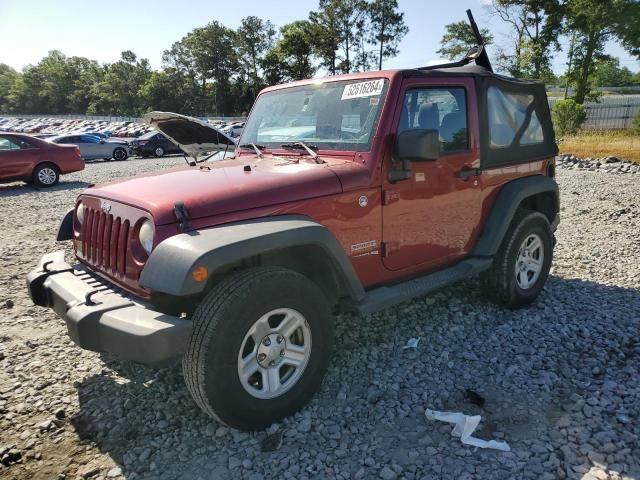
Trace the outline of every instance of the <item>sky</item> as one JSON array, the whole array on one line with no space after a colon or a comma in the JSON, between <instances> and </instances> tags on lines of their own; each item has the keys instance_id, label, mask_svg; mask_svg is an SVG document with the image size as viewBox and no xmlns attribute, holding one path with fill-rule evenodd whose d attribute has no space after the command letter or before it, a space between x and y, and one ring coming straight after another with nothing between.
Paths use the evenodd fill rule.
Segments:
<instances>
[{"instance_id":1,"label":"sky","mask_svg":"<svg viewBox=\"0 0 640 480\"><path fill-rule=\"evenodd\" d=\"M149 59L153 68L160 68L162 52L194 28L216 20L231 28L237 28L242 18L251 15L271 20L277 27L295 20L307 18L310 11L318 7L318 0L180 0L113 0L98 3L76 0L0 0L0 61L20 70L27 65L35 64L51 50L57 49L69 56L84 56L106 64L117 61L122 50L132 50L140 57ZM400 11L404 12L409 32L400 44L400 55L384 62L383 69L419 67L434 62L438 57L439 42L446 24L466 18L465 9L471 8L480 27L487 27L493 32L496 42L507 44L509 40L509 28L505 23L489 14L485 5L489 0L399 0ZM634 71L640 71L640 63L628 54L617 43L611 42L606 47L607 53L619 57L622 65ZM566 67L566 52L553 54L553 65L555 73L562 73Z\"/></svg>"}]
</instances>

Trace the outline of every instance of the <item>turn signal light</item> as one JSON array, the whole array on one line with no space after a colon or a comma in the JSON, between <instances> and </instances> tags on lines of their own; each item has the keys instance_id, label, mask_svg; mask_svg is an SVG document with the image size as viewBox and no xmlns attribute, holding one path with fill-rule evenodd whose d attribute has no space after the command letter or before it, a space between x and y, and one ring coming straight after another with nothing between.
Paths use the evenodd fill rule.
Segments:
<instances>
[{"instance_id":1,"label":"turn signal light","mask_svg":"<svg viewBox=\"0 0 640 480\"><path fill-rule=\"evenodd\" d=\"M199 267L195 267L192 271L192 276L195 281L200 283L205 281L208 277L208 269L204 266L197 266Z\"/></svg>"}]
</instances>

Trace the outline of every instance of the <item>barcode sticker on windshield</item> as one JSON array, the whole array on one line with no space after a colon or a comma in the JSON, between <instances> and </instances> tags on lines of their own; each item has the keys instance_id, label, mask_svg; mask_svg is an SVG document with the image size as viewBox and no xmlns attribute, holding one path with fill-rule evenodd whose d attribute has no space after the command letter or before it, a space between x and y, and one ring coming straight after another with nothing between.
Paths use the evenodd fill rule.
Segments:
<instances>
[{"instance_id":1,"label":"barcode sticker on windshield","mask_svg":"<svg viewBox=\"0 0 640 480\"><path fill-rule=\"evenodd\" d=\"M375 80L346 85L343 92L341 99L342 100L365 97L378 96L381 94L384 84L384 80L380 79Z\"/></svg>"}]
</instances>

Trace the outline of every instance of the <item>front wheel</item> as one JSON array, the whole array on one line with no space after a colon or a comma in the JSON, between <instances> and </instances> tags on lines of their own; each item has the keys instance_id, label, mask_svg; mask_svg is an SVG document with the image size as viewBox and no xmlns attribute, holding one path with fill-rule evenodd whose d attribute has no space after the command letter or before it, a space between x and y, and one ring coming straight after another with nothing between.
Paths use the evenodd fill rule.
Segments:
<instances>
[{"instance_id":1,"label":"front wheel","mask_svg":"<svg viewBox=\"0 0 640 480\"><path fill-rule=\"evenodd\" d=\"M193 318L194 326L186 353L183 359L183 370L186 384L194 400L207 414L232 427L243 430L259 430L301 409L319 388L328 365L333 345L333 321L328 303L322 291L306 277L294 271L277 267L262 267L241 271L226 278L212 289L197 309Z\"/></svg>"},{"instance_id":2,"label":"front wheel","mask_svg":"<svg viewBox=\"0 0 640 480\"><path fill-rule=\"evenodd\" d=\"M526 210L521 210L516 214L490 269L482 274L481 279L486 294L496 302L509 308L516 308L525 306L533 302L542 290L547 279L551 265L554 244L553 235L548 219L542 213Z\"/></svg>"},{"instance_id":3,"label":"front wheel","mask_svg":"<svg viewBox=\"0 0 640 480\"><path fill-rule=\"evenodd\" d=\"M113 158L117 161L123 161L127 159L128 155L127 151L123 148L119 147L120 148L116 148L113 152Z\"/></svg>"}]
</instances>

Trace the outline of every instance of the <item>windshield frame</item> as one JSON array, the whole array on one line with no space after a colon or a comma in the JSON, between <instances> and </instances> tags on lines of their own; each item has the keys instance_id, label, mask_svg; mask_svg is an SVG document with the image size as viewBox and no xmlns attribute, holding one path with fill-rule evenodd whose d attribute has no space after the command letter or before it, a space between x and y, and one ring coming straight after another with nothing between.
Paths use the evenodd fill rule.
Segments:
<instances>
[{"instance_id":1,"label":"windshield frame","mask_svg":"<svg viewBox=\"0 0 640 480\"><path fill-rule=\"evenodd\" d=\"M245 125L237 145L253 143L263 146L262 151L287 151L280 145L301 141L316 148L320 151L335 153L344 152L369 152L371 148L379 127L391 82L387 76L376 76L357 78L339 78L294 85L265 91L258 96L246 121ZM367 141L361 142L338 141L334 139L324 141L314 137L302 137L288 138L269 142L258 138L258 134L249 137L249 126L259 104L266 96L275 95L280 95L296 90L320 89L339 85L344 86L367 82L375 81L377 80L383 81L383 86L377 97L378 101L374 119L371 124ZM374 98L374 96L364 96L363 98Z\"/></svg>"}]
</instances>

